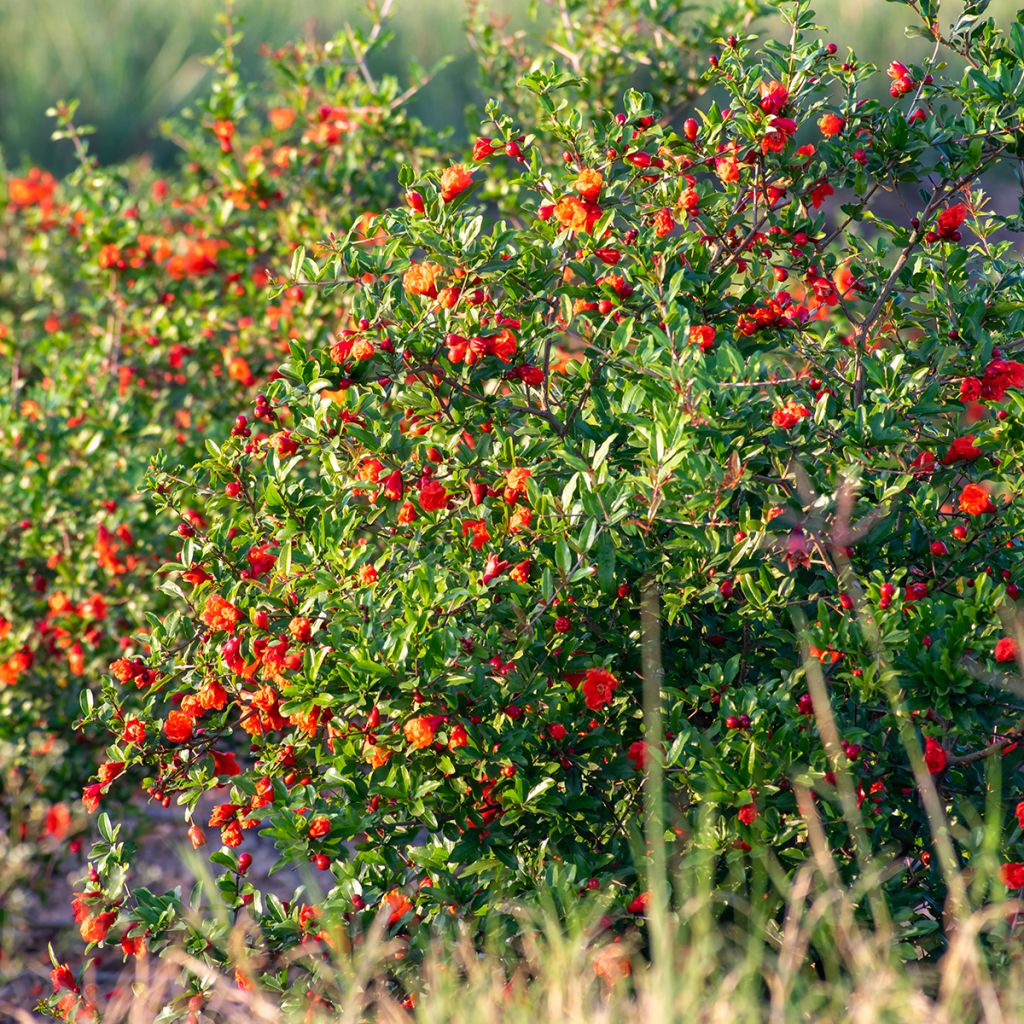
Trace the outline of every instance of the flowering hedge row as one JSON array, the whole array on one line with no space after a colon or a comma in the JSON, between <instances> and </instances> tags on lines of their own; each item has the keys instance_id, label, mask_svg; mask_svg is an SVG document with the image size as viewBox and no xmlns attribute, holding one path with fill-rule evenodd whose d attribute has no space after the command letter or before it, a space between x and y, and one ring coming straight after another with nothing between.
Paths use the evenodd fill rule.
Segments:
<instances>
[{"instance_id":1,"label":"flowering hedge row","mask_svg":"<svg viewBox=\"0 0 1024 1024\"><path fill-rule=\"evenodd\" d=\"M48 849L79 848L83 817L73 800L95 770L106 736L90 727L73 730L112 660L142 652L150 615L162 616L168 606L155 569L174 551L166 536L175 525L142 496L148 463L161 448L184 466L196 462L275 377L292 339L333 329L349 304L346 296L324 305L321 293L298 287L273 291L298 245L355 225L361 244L374 244L374 214L399 196L395 174L403 161L417 168L437 163L438 139L405 111L417 89L369 70L388 38L387 21L376 20L363 32L347 30L325 45L302 44L266 54L274 83L259 93L238 75L238 25L227 20L209 95L168 133L182 147L182 170L160 176L142 167L99 168L88 154L88 132L75 125L73 104L57 106L57 136L75 145L82 167L63 182L38 169L5 175L0 272L6 312L0 319L0 348L10 369L8 400L0 409L0 482L6 499L0 531L0 733L4 768L0 807L15 833ZM630 70L613 54L614 32L670 29L681 13L669 8L652 15L638 2L609 11L608 35L577 54L563 33L550 40L602 83L619 91ZM536 43L518 37L512 46L480 8L470 28L483 72L502 95L539 52ZM700 87L691 69L688 86L663 36L653 35L644 59L654 81L672 82L681 97ZM25 815L21 792L40 757L51 758L35 810ZM597 108L594 91L581 97L581 110ZM697 50L717 21L691 40Z\"/></svg>"},{"instance_id":2,"label":"flowering hedge row","mask_svg":"<svg viewBox=\"0 0 1024 1024\"><path fill-rule=\"evenodd\" d=\"M935 44L926 64L891 63L889 99L870 99L879 72L822 37L804 3L778 3L787 42L723 38L706 74L720 98L677 112L670 97L626 91L621 109L589 123L570 105L571 75L534 69L522 80L532 124L490 107L487 131L461 159L403 166L400 201L366 227L304 233L290 265L299 323L275 380L194 465L167 451L150 478L157 514L177 520L178 554L156 571L175 604L113 667L83 720L114 741L85 799L90 810L117 811L107 787L126 776L183 812L182 836L210 853L231 906L256 918L251 960L236 975L293 997L296 972L315 993L319 943L350 942L377 914L415 949L431 928L472 921L545 884L610 896L609 928L625 929L648 905L642 822L645 777L653 759L664 769L666 836L673 856L708 846L722 865L722 884L781 907L784 882L807 859L810 807L850 878L885 863L875 913L891 913L909 952L941 950L950 864L977 864L976 900L1024 881L1014 772L1020 761L1018 595L1024 287L1012 236L1022 225L989 198L1018 157L1024 25L1004 32L973 14L941 27L930 5L911 4ZM179 894L130 890L128 850L105 815L91 873L75 904L83 939L139 955L178 943L227 970L226 924L197 925ZM247 880L254 831L274 842L280 864L318 868L325 895L282 902ZM983 816L996 810L1002 879L985 875ZM82 1004L77 981L61 974L63 1012Z\"/></svg>"}]
</instances>

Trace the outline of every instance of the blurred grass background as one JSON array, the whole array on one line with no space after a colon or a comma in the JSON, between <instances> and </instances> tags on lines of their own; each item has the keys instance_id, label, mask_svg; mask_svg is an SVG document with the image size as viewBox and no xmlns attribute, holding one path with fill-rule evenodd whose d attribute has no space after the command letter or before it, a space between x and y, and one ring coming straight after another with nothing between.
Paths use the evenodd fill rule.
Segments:
<instances>
[{"instance_id":1,"label":"blurred grass background","mask_svg":"<svg viewBox=\"0 0 1024 1024\"><path fill-rule=\"evenodd\" d=\"M0 0L0 151L9 167L34 163L59 171L67 168L71 156L49 140L51 127L43 111L57 99L81 99L80 120L98 127L93 149L103 161L114 161L147 152L162 164L174 159L171 147L159 139L158 122L181 108L201 89L208 70L202 59L215 48L213 32L222 3L211 0ZM392 25L396 39L378 58L377 70L409 77L413 66L430 67L446 55L455 58L415 100L412 111L433 126L465 127L467 107L481 99L477 73L464 33L465 0L396 0ZM362 0L236 0L236 10L245 20L241 53L246 74L263 74L259 45L277 46L300 37L329 38L346 22L364 18ZM884 0L817 0L811 4L832 40L856 51L860 59L879 64L922 57L927 43L904 35L912 16L907 7ZM480 0L486 9L543 39L547 1L532 0L540 17L530 20L530 0ZM987 13L1005 25L1017 11L1015 0L994 0ZM943 3L942 19L947 23L963 9L963 1ZM695 0L695 8L715 1Z\"/></svg>"}]
</instances>

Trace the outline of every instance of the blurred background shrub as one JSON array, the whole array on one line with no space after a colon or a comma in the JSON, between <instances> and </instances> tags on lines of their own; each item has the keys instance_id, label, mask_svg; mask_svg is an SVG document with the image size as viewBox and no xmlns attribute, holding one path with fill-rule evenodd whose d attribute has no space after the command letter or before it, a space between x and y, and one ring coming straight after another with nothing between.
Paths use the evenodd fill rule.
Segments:
<instances>
[{"instance_id":1,"label":"blurred background shrub","mask_svg":"<svg viewBox=\"0 0 1024 1024\"><path fill-rule=\"evenodd\" d=\"M4 41L4 59L0 64L0 151L10 167L34 163L58 172L69 169L71 152L52 143L45 109L60 98L80 98L82 120L98 127L92 149L103 162L113 162L146 152L160 165L174 160L175 147L160 137L159 122L181 110L202 87L209 70L203 59L214 48L213 31L222 3L207 0L0 0L0 36ZM463 0L396 0L393 7L394 44L379 51L377 71L390 74L434 67L445 58L449 61L409 108L433 127L466 126L466 108L478 108L483 92L465 29L469 10ZM367 4L361 0L235 0L234 9L244 20L244 38L240 51L244 75L260 73L259 49L303 37L330 38L347 21L358 21ZM811 4L821 23L831 26L839 46L853 48L861 60L884 64L893 59L914 60L929 48L926 40L906 37L908 10L881 0L817 0ZM559 16L559 0L467 0L477 20L507 22L507 31L525 31L542 36L551 18ZM987 13L1002 22L1011 19L1017 7L1013 0L993 0ZM959 1L943 5L943 22L956 18L965 6ZM595 11L614 4L615 0L593 0ZM694 11L707 8L707 0L694 0Z\"/></svg>"}]
</instances>

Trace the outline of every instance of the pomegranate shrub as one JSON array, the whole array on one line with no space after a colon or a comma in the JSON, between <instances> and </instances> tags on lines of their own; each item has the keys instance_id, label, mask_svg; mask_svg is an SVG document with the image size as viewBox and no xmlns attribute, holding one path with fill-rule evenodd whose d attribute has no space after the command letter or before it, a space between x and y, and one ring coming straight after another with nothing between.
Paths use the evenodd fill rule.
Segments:
<instances>
[{"instance_id":1,"label":"pomegranate shrub","mask_svg":"<svg viewBox=\"0 0 1024 1024\"><path fill-rule=\"evenodd\" d=\"M0 739L4 740L3 812L21 837L57 851L66 840L76 847L82 813L71 810L98 761L105 737L90 729L73 733L74 721L91 705L98 681L118 654L135 655L130 636L148 628L146 614L163 614L153 572L171 553L166 537L170 525L141 495L147 464L160 447L189 463L202 457L206 437L227 431L238 409L274 376L292 335L333 314L297 287L268 302L271 269L287 261L291 247L339 214L372 237L371 213L393 198L396 155L423 152L430 138L391 103L385 86L368 86L354 68L325 72L323 52L303 47L270 55L282 88L255 103L243 92L234 65L235 30L229 23L211 96L193 118L172 129L184 150L185 172L162 179L139 168L99 169L88 156L86 134L72 123L73 106L56 109L59 136L71 138L82 166L63 184L39 170L7 180L3 280L10 285L13 315L0 322L0 343L10 363L11 400L0 414L0 480L7 498L0 535ZM56 755L56 767L39 780L41 811L25 818L21 791L35 758Z\"/></svg>"},{"instance_id":2,"label":"pomegranate shrub","mask_svg":"<svg viewBox=\"0 0 1024 1024\"><path fill-rule=\"evenodd\" d=\"M307 233L290 266L303 313L276 381L190 468L168 452L150 480L159 514L177 517L181 551L158 571L176 604L112 670L84 721L114 740L85 802L113 813L106 785L125 775L182 813L181 837L209 854L230 907L255 919L249 962L227 948L228 921L197 923L181 894L132 889L129 852L108 814L75 910L84 940L139 956L179 943L245 987L259 981L289 1001L315 994L323 947L348 944L376 917L411 947L399 966L412 968L429 932L477 919L543 887L605 895L608 927L623 932L649 905L642 822L645 778L653 761L664 771L666 841L674 858L707 848L721 866L719 882L776 913L807 853L811 809L850 881L881 863L874 914L891 913L908 956L941 951L949 866L976 865L973 901L1022 885L1017 621L1024 293L1014 238L1020 215L994 202L1018 161L1024 27L1004 32L971 12L951 27L914 3L935 50L925 65L864 66L815 30L805 4L778 4L787 43L724 38L706 73L719 98L676 112L671 98L626 91L620 110L588 124L565 98L569 75L535 70L521 84L541 115L524 125L492 105L485 135L456 162L401 169L404 201L374 220L374 232ZM248 880L256 831L317 882L285 902ZM663 673L656 715L644 715L642 648L650 677L656 622ZM77 981L58 971L62 1013L83 1004ZM504 163L510 139L520 150L515 178ZM980 855L997 847L1004 866L994 874ZM193 1010L201 1004L203 980L188 977ZM479 201L500 177L501 205ZM879 76L890 85L885 103L871 98Z\"/></svg>"},{"instance_id":3,"label":"pomegranate shrub","mask_svg":"<svg viewBox=\"0 0 1024 1024\"><path fill-rule=\"evenodd\" d=\"M0 737L5 776L0 804L15 833L58 851L68 840L77 849L82 816L70 801L95 769L104 734L73 729L102 674L119 653L136 654L131 637L149 629L147 615L162 615L168 604L153 584L154 570L174 551L166 536L173 523L140 497L148 462L160 448L188 466L205 454L206 437L219 438L276 374L290 341L314 325L333 325L350 303L344 294L329 305L301 287L269 292L300 242L357 224L361 244L374 244L373 214L400 197L395 176L403 160L418 170L437 163L437 138L406 112L418 89L369 70L388 39L386 15L376 14L368 31L345 31L327 44L304 43L265 53L273 80L259 92L239 76L237 24L228 20L209 93L192 112L166 130L182 150L182 168L159 177L141 165L102 169L88 154L88 131L75 126L73 104L58 104L56 137L74 144L82 166L63 182L38 169L5 175L0 273L7 312L0 320L0 348L10 368L10 401L0 408L0 476L7 499L0 529ZM641 55L652 79L690 97L703 88L690 61L681 63L666 43L682 15L674 6L652 14L633 2L597 18L600 35L566 57L551 48L575 46L575 33L560 26L544 44L522 35L512 50L480 8L470 28L481 70L505 99L518 73L541 53L563 65L580 64L612 92L620 92L631 75L614 42L628 28L652 40ZM740 21L741 4L729 3L689 37L693 53L707 49L708 34ZM20 804L30 769L45 755L56 765L34 784L41 800L27 819ZM581 109L600 110L596 88L576 90ZM505 186L495 172L491 196L499 202ZM507 147L511 171L519 167L514 139Z\"/></svg>"}]
</instances>

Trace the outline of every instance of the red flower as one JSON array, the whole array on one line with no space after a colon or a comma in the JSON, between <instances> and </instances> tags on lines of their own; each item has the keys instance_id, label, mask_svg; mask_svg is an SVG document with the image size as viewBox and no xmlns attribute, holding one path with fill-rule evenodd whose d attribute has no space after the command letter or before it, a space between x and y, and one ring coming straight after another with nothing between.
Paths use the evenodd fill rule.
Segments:
<instances>
[{"instance_id":1,"label":"red flower","mask_svg":"<svg viewBox=\"0 0 1024 1024\"><path fill-rule=\"evenodd\" d=\"M969 214L969 209L965 204L959 203L945 209L938 215L936 231L941 239L959 241L959 229Z\"/></svg>"},{"instance_id":2,"label":"red flower","mask_svg":"<svg viewBox=\"0 0 1024 1024\"><path fill-rule=\"evenodd\" d=\"M638 914L646 913L649 904L650 896L650 892L645 891L640 894L631 901L627 908L629 913Z\"/></svg>"},{"instance_id":3,"label":"red flower","mask_svg":"<svg viewBox=\"0 0 1024 1024\"><path fill-rule=\"evenodd\" d=\"M978 516L994 509L987 491L981 486L976 484L968 484L963 489L959 497L959 504L960 510L971 516Z\"/></svg>"},{"instance_id":4,"label":"red flower","mask_svg":"<svg viewBox=\"0 0 1024 1024\"><path fill-rule=\"evenodd\" d=\"M481 580L484 585L486 585L499 576L506 570L509 564L508 560L499 560L496 554L491 554L488 559Z\"/></svg>"},{"instance_id":5,"label":"red flower","mask_svg":"<svg viewBox=\"0 0 1024 1024\"><path fill-rule=\"evenodd\" d=\"M996 661L1001 663L1012 662L1016 660L1018 655L1018 646L1015 640L1009 637L1003 637L996 643L994 654Z\"/></svg>"},{"instance_id":6,"label":"red flower","mask_svg":"<svg viewBox=\"0 0 1024 1024\"><path fill-rule=\"evenodd\" d=\"M1018 862L1013 862L1002 865L1000 873L1003 884L1012 889L1019 889L1024 888L1024 863Z\"/></svg>"},{"instance_id":7,"label":"red flower","mask_svg":"<svg viewBox=\"0 0 1024 1024\"><path fill-rule=\"evenodd\" d=\"M942 459L943 465L950 465L960 461L973 461L981 456L982 450L974 444L975 438L974 434L954 439L949 449Z\"/></svg>"},{"instance_id":8,"label":"red flower","mask_svg":"<svg viewBox=\"0 0 1024 1024\"><path fill-rule=\"evenodd\" d=\"M50 973L50 977L54 988L55 993L65 988L74 993L78 993L79 989L69 965L65 964L60 964L52 969Z\"/></svg>"},{"instance_id":9,"label":"red flower","mask_svg":"<svg viewBox=\"0 0 1024 1024\"><path fill-rule=\"evenodd\" d=\"M941 744L932 737L927 737L925 745L924 759L930 773L934 775L940 773L946 768L948 760L947 754Z\"/></svg>"},{"instance_id":10,"label":"red flower","mask_svg":"<svg viewBox=\"0 0 1024 1024\"><path fill-rule=\"evenodd\" d=\"M102 785L99 783L95 783L86 786L83 791L82 803L90 814L95 813L99 808L102 795Z\"/></svg>"},{"instance_id":11,"label":"red flower","mask_svg":"<svg viewBox=\"0 0 1024 1024\"><path fill-rule=\"evenodd\" d=\"M427 512L440 510L446 507L448 500L448 494L444 487L435 480L429 480L419 489L419 502L422 509Z\"/></svg>"},{"instance_id":12,"label":"red flower","mask_svg":"<svg viewBox=\"0 0 1024 1024\"><path fill-rule=\"evenodd\" d=\"M124 935L121 940L120 944L124 956L133 956L138 957L145 952L145 935L132 936Z\"/></svg>"},{"instance_id":13,"label":"red flower","mask_svg":"<svg viewBox=\"0 0 1024 1024\"><path fill-rule=\"evenodd\" d=\"M756 804L752 802L740 808L737 814L738 820L743 824L749 826L755 821L758 815Z\"/></svg>"},{"instance_id":14,"label":"red flower","mask_svg":"<svg viewBox=\"0 0 1024 1024\"><path fill-rule=\"evenodd\" d=\"M331 825L329 819L325 816L321 815L314 818L310 823L308 830L308 834L311 839L321 839L328 835L331 829Z\"/></svg>"},{"instance_id":15,"label":"red flower","mask_svg":"<svg viewBox=\"0 0 1024 1024\"><path fill-rule=\"evenodd\" d=\"M784 406L775 410L772 415L773 424L784 429L790 429L802 420L810 415L809 409L790 398L786 402Z\"/></svg>"},{"instance_id":16,"label":"red flower","mask_svg":"<svg viewBox=\"0 0 1024 1024\"><path fill-rule=\"evenodd\" d=\"M777 114L785 107L789 97L788 91L779 81L773 81L767 84L763 83L759 84L760 103L761 109L768 114Z\"/></svg>"},{"instance_id":17,"label":"red flower","mask_svg":"<svg viewBox=\"0 0 1024 1024\"><path fill-rule=\"evenodd\" d=\"M635 770L639 772L643 770L646 762L646 741L638 740L630 744L627 753L627 758L633 762Z\"/></svg>"},{"instance_id":18,"label":"red flower","mask_svg":"<svg viewBox=\"0 0 1024 1024\"><path fill-rule=\"evenodd\" d=\"M598 710L610 703L613 697L614 691L620 684L619 680L610 672L601 668L591 668L586 670L582 687L586 706L591 710Z\"/></svg>"},{"instance_id":19,"label":"red flower","mask_svg":"<svg viewBox=\"0 0 1024 1024\"><path fill-rule=\"evenodd\" d=\"M475 142L472 155L473 161L480 161L487 158L494 153L495 149L493 142L487 138L478 138Z\"/></svg>"},{"instance_id":20,"label":"red flower","mask_svg":"<svg viewBox=\"0 0 1024 1024\"><path fill-rule=\"evenodd\" d=\"M218 776L222 775L233 776L241 774L241 769L237 763L234 753L222 753L215 751L210 751L214 761L214 771Z\"/></svg>"}]
</instances>

